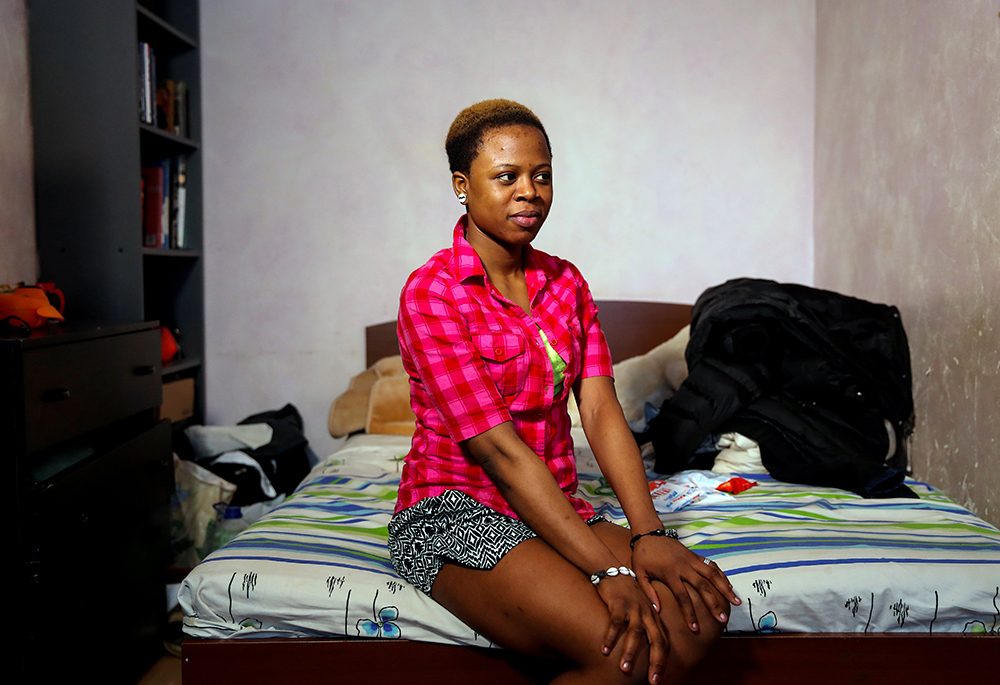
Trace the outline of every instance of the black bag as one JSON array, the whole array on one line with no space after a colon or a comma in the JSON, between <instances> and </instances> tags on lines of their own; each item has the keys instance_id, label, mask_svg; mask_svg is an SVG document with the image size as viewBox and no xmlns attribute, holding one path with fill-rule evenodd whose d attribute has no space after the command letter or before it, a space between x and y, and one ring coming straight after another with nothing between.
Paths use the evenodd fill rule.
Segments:
<instances>
[{"instance_id":1,"label":"black bag","mask_svg":"<svg viewBox=\"0 0 1000 685\"><path fill-rule=\"evenodd\" d=\"M308 442L303 433L303 421L297 409L291 404L286 404L282 409L252 415L240 421L239 425L265 423L273 429L273 435L269 443L253 450L247 449L239 450L247 455L258 465L260 470L249 464L235 462L213 462L218 455L211 455L197 460L199 464L236 486L237 490L230 504L234 506L246 506L272 499L261 487L260 472L264 473L277 494L291 494L309 471L310 465ZM182 431L174 435L174 449L182 459L196 460L190 442Z\"/></svg>"},{"instance_id":2,"label":"black bag","mask_svg":"<svg viewBox=\"0 0 1000 685\"><path fill-rule=\"evenodd\" d=\"M905 439L912 433L914 419L908 345L897 308L803 286L756 279L737 279L708 290L698 298L692 313L691 338L685 353L690 375L637 439L640 443L652 441L656 454L656 471L670 473L689 468L710 468L714 452L702 458L705 439L724 432L738 432L759 442L764 465L776 478L791 482L843 488L868 497L915 496L903 483L906 465Z\"/></svg>"},{"instance_id":3,"label":"black bag","mask_svg":"<svg viewBox=\"0 0 1000 685\"><path fill-rule=\"evenodd\" d=\"M307 450L308 443L303 431L303 419L295 406L289 403L279 410L260 413L245 418L238 425L265 423L273 429L273 437L269 443L246 453L257 461L278 493L291 494L309 472L310 466ZM240 492L240 487L238 483L237 496Z\"/></svg>"}]
</instances>

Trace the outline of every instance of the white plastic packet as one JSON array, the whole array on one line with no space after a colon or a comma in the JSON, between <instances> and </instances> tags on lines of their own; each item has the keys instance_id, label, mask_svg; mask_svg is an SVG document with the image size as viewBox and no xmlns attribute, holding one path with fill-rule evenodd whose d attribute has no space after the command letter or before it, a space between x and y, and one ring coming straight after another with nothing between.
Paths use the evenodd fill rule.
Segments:
<instances>
[{"instance_id":1,"label":"white plastic packet","mask_svg":"<svg viewBox=\"0 0 1000 685\"><path fill-rule=\"evenodd\" d=\"M732 495L716 490L718 486L730 480L732 476L728 474L721 475L711 471L697 470L688 470L677 473L666 479L649 480L650 491L655 509L659 514L672 513L697 502L708 503L732 500Z\"/></svg>"}]
</instances>

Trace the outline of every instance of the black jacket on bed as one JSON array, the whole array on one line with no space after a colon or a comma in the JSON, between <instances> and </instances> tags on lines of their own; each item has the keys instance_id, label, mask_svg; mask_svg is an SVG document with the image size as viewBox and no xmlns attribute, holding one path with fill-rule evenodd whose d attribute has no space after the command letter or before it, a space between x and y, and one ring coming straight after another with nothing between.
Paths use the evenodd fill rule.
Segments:
<instances>
[{"instance_id":1,"label":"black jacket on bed","mask_svg":"<svg viewBox=\"0 0 1000 685\"><path fill-rule=\"evenodd\" d=\"M736 279L703 292L693 308L690 340L685 353L690 375L649 425L639 442L653 441L657 472L670 473L689 468L711 468L697 452L707 437L732 430L758 441L764 465L775 478L791 482L843 488L867 497L914 496L903 483L906 462L905 439L913 430L913 408L910 361L907 341L897 308L803 286L756 279Z\"/></svg>"}]
</instances>

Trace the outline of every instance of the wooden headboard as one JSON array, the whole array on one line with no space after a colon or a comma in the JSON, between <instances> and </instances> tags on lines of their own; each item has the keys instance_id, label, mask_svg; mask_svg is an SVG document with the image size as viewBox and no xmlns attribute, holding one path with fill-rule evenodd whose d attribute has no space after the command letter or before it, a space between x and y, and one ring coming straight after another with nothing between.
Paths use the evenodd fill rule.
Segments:
<instances>
[{"instance_id":1,"label":"wooden headboard","mask_svg":"<svg viewBox=\"0 0 1000 685\"><path fill-rule=\"evenodd\" d=\"M643 354L664 341L668 340L690 322L692 305L654 302L598 300L599 318L611 351L613 363ZM366 328L366 361L368 368L381 358L399 354L395 321L372 325Z\"/></svg>"}]
</instances>

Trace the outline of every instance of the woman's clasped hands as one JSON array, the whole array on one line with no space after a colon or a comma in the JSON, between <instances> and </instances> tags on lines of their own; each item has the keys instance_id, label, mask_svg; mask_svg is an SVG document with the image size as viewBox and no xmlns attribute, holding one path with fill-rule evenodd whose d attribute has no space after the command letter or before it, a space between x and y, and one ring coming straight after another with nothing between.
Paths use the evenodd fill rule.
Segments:
<instances>
[{"instance_id":1,"label":"woman's clasped hands","mask_svg":"<svg viewBox=\"0 0 1000 685\"><path fill-rule=\"evenodd\" d=\"M632 564L639 583L648 598L659 612L660 603L658 594L651 581L658 580L672 593L687 623L693 632L698 630L698 621L695 609L695 600L699 599L715 619L722 623L727 622L730 604L740 605L741 601L728 579L715 562L697 555L675 539L664 536L643 536L635 542L632 554Z\"/></svg>"},{"instance_id":2,"label":"woman's clasped hands","mask_svg":"<svg viewBox=\"0 0 1000 685\"><path fill-rule=\"evenodd\" d=\"M602 644L603 654L610 654L619 639L625 638L620 665L623 671L630 671L645 640L649 647L649 683L655 683L663 669L670 649L670 635L658 613L663 605L653 581L661 583L659 592L670 591L692 633L699 630L696 603L703 605L714 619L721 623L728 622L730 605L741 605L741 601L717 564L694 553L678 541L669 537L641 537L634 545L631 562L636 579L626 574L604 578L596 589L610 611L610 622Z\"/></svg>"},{"instance_id":3,"label":"woman's clasped hands","mask_svg":"<svg viewBox=\"0 0 1000 685\"><path fill-rule=\"evenodd\" d=\"M666 662L669 645L666 630L654 605L645 594L636 579L624 573L614 577L604 578L597 587L598 593L607 606L610 614L610 622L602 643L602 652L607 655L611 653L619 639L624 638L624 647L619 667L624 671L630 671L635 662L636 656L646 641L649 646L649 681L655 683Z\"/></svg>"}]
</instances>

